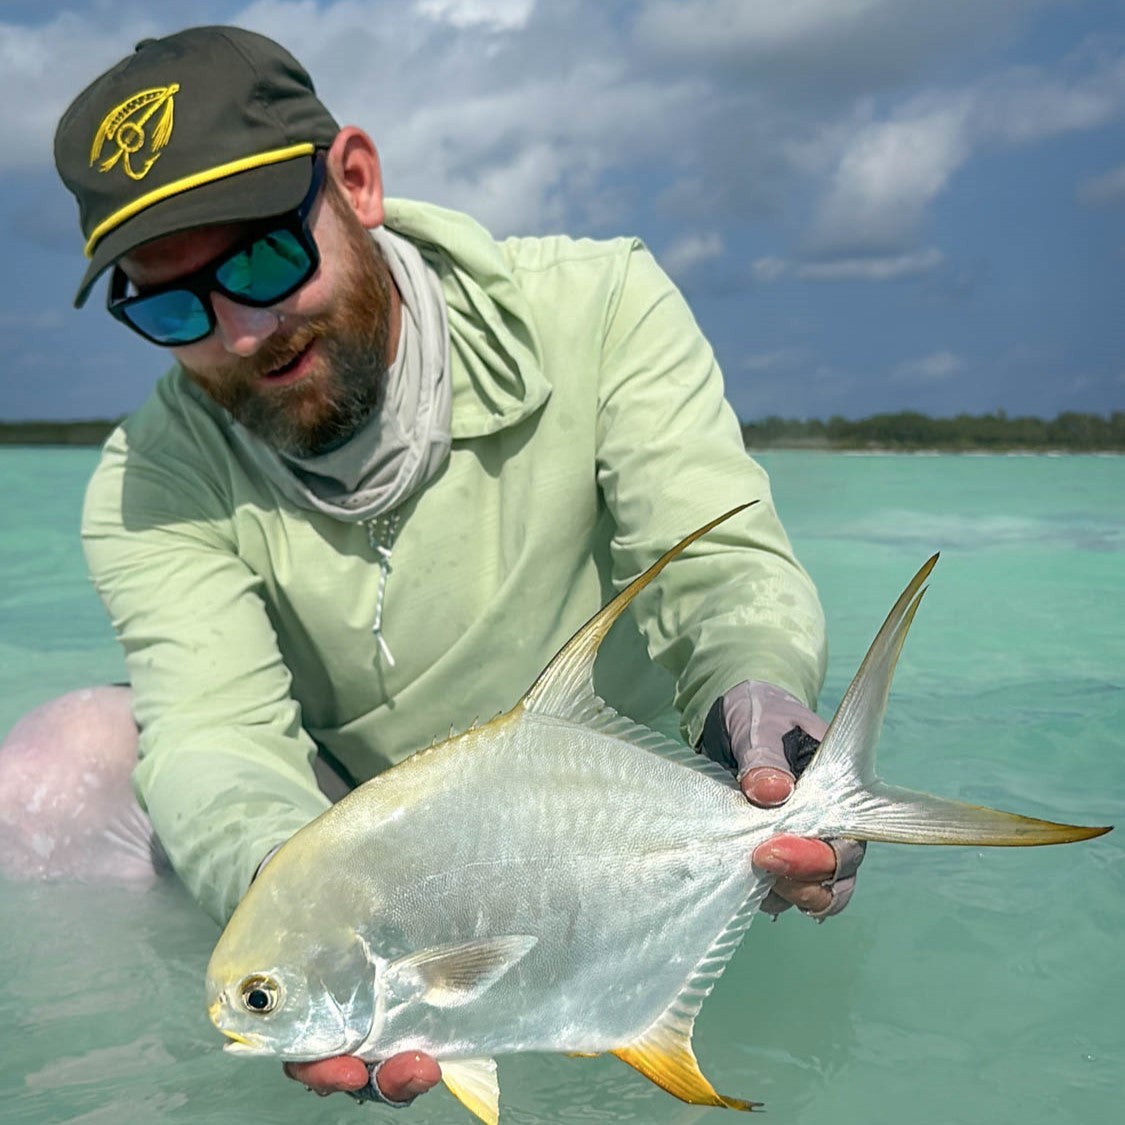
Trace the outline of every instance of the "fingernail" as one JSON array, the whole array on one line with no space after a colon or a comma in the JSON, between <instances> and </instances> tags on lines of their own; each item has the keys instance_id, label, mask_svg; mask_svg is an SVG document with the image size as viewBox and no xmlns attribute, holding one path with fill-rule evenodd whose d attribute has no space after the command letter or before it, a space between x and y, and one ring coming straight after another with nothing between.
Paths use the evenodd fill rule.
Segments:
<instances>
[{"instance_id":1,"label":"fingernail","mask_svg":"<svg viewBox=\"0 0 1125 1125\"><path fill-rule=\"evenodd\" d=\"M753 861L760 867L780 876L788 876L791 872L791 867L788 858L774 846L768 845L762 845L753 855Z\"/></svg>"},{"instance_id":2,"label":"fingernail","mask_svg":"<svg viewBox=\"0 0 1125 1125\"><path fill-rule=\"evenodd\" d=\"M781 770L766 767L754 770L750 785L757 803L764 807L772 807L784 803L792 793L794 784L791 775Z\"/></svg>"}]
</instances>

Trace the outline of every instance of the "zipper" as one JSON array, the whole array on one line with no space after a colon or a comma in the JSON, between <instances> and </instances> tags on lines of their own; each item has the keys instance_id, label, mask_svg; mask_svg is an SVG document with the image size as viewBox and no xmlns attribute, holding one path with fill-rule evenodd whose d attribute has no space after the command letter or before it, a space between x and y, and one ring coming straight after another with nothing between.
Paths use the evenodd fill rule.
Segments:
<instances>
[{"instance_id":1,"label":"zipper","mask_svg":"<svg viewBox=\"0 0 1125 1125\"><path fill-rule=\"evenodd\" d=\"M372 630L377 646L377 657L393 669L395 661L382 632L384 606L386 587L391 568L392 549L398 531L399 515L397 511L385 513L363 522L367 530L369 547L377 554L380 568L375 614Z\"/></svg>"}]
</instances>

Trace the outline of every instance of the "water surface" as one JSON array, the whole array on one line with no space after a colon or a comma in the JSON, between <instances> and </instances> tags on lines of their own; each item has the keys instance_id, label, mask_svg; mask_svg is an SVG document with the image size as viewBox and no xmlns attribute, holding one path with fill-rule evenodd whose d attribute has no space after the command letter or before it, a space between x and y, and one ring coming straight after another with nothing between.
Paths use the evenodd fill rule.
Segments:
<instances>
[{"instance_id":1,"label":"water surface","mask_svg":"<svg viewBox=\"0 0 1125 1125\"><path fill-rule=\"evenodd\" d=\"M695 1047L705 1070L721 1091L766 1102L773 1125L996 1125L1098 1125L1119 1120L1125 1084L1125 986L1120 937L1125 930L1125 836L1120 831L1094 842L1053 849L987 850L871 846L856 896L845 914L820 927L790 913L773 925L757 921L699 1018ZM1108 457L982 457L773 453L763 456L785 524L821 591L830 623L831 661L820 711L830 714L894 598L921 562L938 548L943 554L900 663L880 751L881 773L891 781L1024 812L1090 823L1125 823L1125 459ZM281 1076L275 1063L226 1057L201 1008L201 975L217 932L174 881L147 892L65 885L0 885L0 1118L11 1125L270 1122L321 1125L388 1118L388 1111L310 1095ZM121 679L124 666L85 573L74 529L94 451L0 448L4 495L0 542L0 730L42 700L71 688ZM735 1118L677 1103L617 1061L530 1056L501 1059L502 1120L508 1125L578 1122L687 1123ZM442 1090L419 1101L401 1120L469 1125L470 1116Z\"/></svg>"}]
</instances>

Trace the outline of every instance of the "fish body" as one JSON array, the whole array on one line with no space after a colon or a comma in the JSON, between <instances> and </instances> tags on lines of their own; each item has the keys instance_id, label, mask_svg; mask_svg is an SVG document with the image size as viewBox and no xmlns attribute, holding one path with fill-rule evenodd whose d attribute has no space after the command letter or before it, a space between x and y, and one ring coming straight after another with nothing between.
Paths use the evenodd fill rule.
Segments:
<instances>
[{"instance_id":1,"label":"fish body","mask_svg":"<svg viewBox=\"0 0 1125 1125\"><path fill-rule=\"evenodd\" d=\"M757 844L778 833L920 843L1033 844L1077 840L1105 832L1035 820L888 787L874 777L874 752L893 669L934 558L916 574L881 629L814 757L785 805L765 810L748 803L729 773L686 748L617 714L594 694L591 673L597 646L630 599L687 545L733 513L727 513L668 552L575 635L511 712L415 755L357 789L292 838L267 865L234 913L213 954L206 979L210 1015L235 1051L301 1061L350 1053L374 1061L413 1048L437 1057L449 1088L484 1122L497 1121L496 1055L521 1051L612 1052L675 1095L691 1102L749 1109L755 1104L715 1093L699 1069L690 1045L694 1019L774 881L749 859Z\"/></svg>"}]
</instances>

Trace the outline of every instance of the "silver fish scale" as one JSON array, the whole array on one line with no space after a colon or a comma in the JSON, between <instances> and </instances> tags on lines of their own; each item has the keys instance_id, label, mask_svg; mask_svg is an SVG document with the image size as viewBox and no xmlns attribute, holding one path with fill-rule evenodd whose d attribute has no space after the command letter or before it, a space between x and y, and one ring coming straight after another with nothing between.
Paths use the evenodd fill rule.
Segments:
<instances>
[{"instance_id":1,"label":"silver fish scale","mask_svg":"<svg viewBox=\"0 0 1125 1125\"><path fill-rule=\"evenodd\" d=\"M754 842L770 835L770 817L748 805L734 786L609 736L552 717L526 714L504 727L473 730L361 788L339 811L339 831L365 836L364 847L397 857L395 864L375 864L355 876L369 880L368 899L381 905L361 930L372 951L385 960L437 946L505 935L534 935L538 943L508 974L470 1005L445 1010L420 1003L417 995L388 995L384 1032L367 1048L375 1058L414 1048L449 1057L527 1050L604 1050L633 1040L672 1002L715 939L757 884L749 859ZM407 809L410 815L384 814L395 807Z\"/></svg>"}]
</instances>

